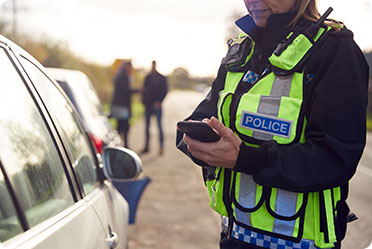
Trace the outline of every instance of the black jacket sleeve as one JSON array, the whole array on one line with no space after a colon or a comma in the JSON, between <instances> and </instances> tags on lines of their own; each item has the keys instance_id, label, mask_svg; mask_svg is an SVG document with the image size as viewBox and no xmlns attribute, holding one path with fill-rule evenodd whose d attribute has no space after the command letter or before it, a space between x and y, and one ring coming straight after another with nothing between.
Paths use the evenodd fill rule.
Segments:
<instances>
[{"instance_id":1,"label":"black jacket sleeve","mask_svg":"<svg viewBox=\"0 0 372 249\"><path fill-rule=\"evenodd\" d=\"M222 65L219 69L218 74L212 85L211 89L204 100L200 103L190 116L184 120L202 120L205 118L209 118L213 116L217 117L217 104L219 96L219 92L223 89L226 75L226 71ZM192 156L188 150L186 145L183 141L183 132L177 130L176 144L177 148L191 158L193 162L201 166L208 166L206 163Z\"/></svg>"},{"instance_id":2,"label":"black jacket sleeve","mask_svg":"<svg viewBox=\"0 0 372 249\"><path fill-rule=\"evenodd\" d=\"M366 133L366 112L368 93L368 77L369 69L363 54L353 40L350 32L345 35L345 32L336 32L328 36L325 44L312 56L305 69L305 74L314 72L314 78L306 90L311 93L305 105L309 106L307 117L308 122L305 132L306 142L302 144L298 143L290 146L278 145L275 141L265 142L258 148L252 148L242 144L240 150L237 163L234 170L251 174L257 183L265 186L276 187L297 192L318 191L326 188L343 185L354 175L365 145Z\"/></svg>"}]
</instances>

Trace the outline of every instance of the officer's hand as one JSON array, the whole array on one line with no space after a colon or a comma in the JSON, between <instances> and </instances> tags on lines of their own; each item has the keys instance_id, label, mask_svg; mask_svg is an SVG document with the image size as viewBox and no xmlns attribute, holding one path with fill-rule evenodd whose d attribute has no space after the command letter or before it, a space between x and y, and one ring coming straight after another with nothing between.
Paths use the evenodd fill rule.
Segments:
<instances>
[{"instance_id":1,"label":"officer's hand","mask_svg":"<svg viewBox=\"0 0 372 249\"><path fill-rule=\"evenodd\" d=\"M193 156L207 163L211 166L218 166L228 168L232 168L235 166L237 158L239 153L241 141L232 131L232 130L224 126L219 120L214 117L210 119L204 119L203 122L205 122L217 132L221 137L219 141L211 143L204 143L184 135L184 142L188 145L188 149Z\"/></svg>"}]
</instances>

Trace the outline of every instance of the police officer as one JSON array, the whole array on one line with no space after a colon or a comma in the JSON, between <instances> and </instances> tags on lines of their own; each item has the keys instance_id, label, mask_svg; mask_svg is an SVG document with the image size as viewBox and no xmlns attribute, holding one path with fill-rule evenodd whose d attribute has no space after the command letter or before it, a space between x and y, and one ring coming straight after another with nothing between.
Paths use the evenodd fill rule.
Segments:
<instances>
[{"instance_id":1,"label":"police officer","mask_svg":"<svg viewBox=\"0 0 372 249\"><path fill-rule=\"evenodd\" d=\"M315 0L244 0L249 14L235 22L244 32L228 42L229 48L226 56L223 60L209 94L186 120L203 120L222 137L218 142L204 143L177 131L177 147L185 153L196 163L202 166L210 198L210 206L223 217L223 229L219 248L339 248L345 235L347 219L350 211L346 202L349 182L355 172L365 145L366 135L366 117L368 78L369 69L363 54L353 39L353 34L340 22L328 19L331 9L321 16L318 11Z\"/></svg>"}]
</instances>

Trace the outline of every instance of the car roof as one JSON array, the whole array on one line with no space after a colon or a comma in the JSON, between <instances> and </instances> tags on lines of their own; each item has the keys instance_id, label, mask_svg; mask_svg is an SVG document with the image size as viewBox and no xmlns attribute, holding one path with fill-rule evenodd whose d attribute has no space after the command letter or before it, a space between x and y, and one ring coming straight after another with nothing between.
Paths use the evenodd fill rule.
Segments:
<instances>
[{"instance_id":1,"label":"car roof","mask_svg":"<svg viewBox=\"0 0 372 249\"><path fill-rule=\"evenodd\" d=\"M79 79L87 77L83 72L76 70L60 68L46 67L47 72L52 76L55 80L64 82L68 84L74 84L74 82L79 82L78 78Z\"/></svg>"},{"instance_id":2,"label":"car roof","mask_svg":"<svg viewBox=\"0 0 372 249\"><path fill-rule=\"evenodd\" d=\"M13 52L21 55L26 58L33 63L39 67L44 68L36 59L25 50L18 45L14 42L10 40L4 36L0 34L0 43L2 43L4 45L9 47Z\"/></svg>"}]
</instances>

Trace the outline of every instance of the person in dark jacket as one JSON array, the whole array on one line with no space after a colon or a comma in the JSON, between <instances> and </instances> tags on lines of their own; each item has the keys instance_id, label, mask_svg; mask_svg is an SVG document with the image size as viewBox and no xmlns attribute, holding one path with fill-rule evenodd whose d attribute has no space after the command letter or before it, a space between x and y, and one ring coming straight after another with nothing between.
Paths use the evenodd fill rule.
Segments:
<instances>
[{"instance_id":1,"label":"person in dark jacket","mask_svg":"<svg viewBox=\"0 0 372 249\"><path fill-rule=\"evenodd\" d=\"M130 84L133 71L132 63L130 61L126 61L120 64L117 74L114 80L114 91L113 96L110 113L110 116L117 119L117 129L119 133L122 137L124 141L124 146L128 148L128 138L130 126L131 108L131 95L139 90L131 88Z\"/></svg>"},{"instance_id":2,"label":"person in dark jacket","mask_svg":"<svg viewBox=\"0 0 372 249\"><path fill-rule=\"evenodd\" d=\"M235 22L245 32L229 42L229 50L221 65L210 92L186 120L199 120L205 122L222 137L218 142L205 143L192 139L178 130L176 143L178 148L203 168L204 178L211 198L210 206L223 217L223 230L221 234L220 248L339 248L345 235L347 219L352 220L346 200L348 193L348 183L355 172L366 142L366 115L369 69L363 54L353 39L353 33L340 22L328 19L322 22L315 0L244 0L249 14Z\"/></svg>"},{"instance_id":3,"label":"person in dark jacket","mask_svg":"<svg viewBox=\"0 0 372 249\"><path fill-rule=\"evenodd\" d=\"M156 116L159 133L159 146L160 144L159 154L162 155L164 146L164 136L162 126L162 102L166 96L168 89L167 81L166 77L159 73L156 68L156 61L152 61L151 71L146 77L143 86L142 100L145 107L145 114L146 122L145 133L146 137L144 149L142 150L141 154L149 152L150 135L150 131L149 131L152 114Z\"/></svg>"}]
</instances>

